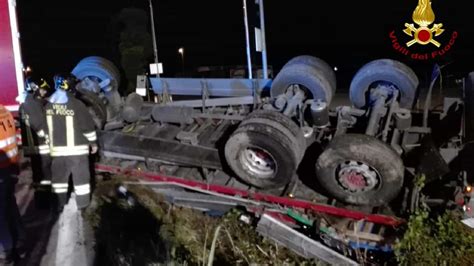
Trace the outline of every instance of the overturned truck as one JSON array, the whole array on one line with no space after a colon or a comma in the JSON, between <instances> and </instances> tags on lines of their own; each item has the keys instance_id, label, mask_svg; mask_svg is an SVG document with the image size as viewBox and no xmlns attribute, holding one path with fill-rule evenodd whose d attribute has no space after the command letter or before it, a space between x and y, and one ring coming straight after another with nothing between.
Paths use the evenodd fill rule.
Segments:
<instances>
[{"instance_id":1,"label":"overturned truck","mask_svg":"<svg viewBox=\"0 0 474 266\"><path fill-rule=\"evenodd\" d=\"M221 185L271 194L288 195L307 200L315 200L313 190L342 204L375 207L385 206L399 198L403 210L411 208L418 202L418 193L406 190L415 176L423 174L429 182L448 176L453 191L448 200L445 195L431 202L448 202L457 192L464 200L461 205L469 204L470 195L466 195L464 188L468 187L468 172L464 168L453 170L447 167L456 160L465 142L469 142L468 128L472 126L472 108L465 108L464 98L472 94L472 86L467 79L457 98L445 98L441 108L432 109L431 96L434 80L424 102L419 100L419 81L415 73L403 63L389 59L375 60L363 66L355 75L350 85L348 106L332 104L336 96L336 75L330 66L322 60L311 56L298 56L287 63L273 80L265 79L182 79L139 76L137 87L143 87L149 99L151 95L155 102L145 101L143 95L132 93L122 100L117 91L120 82L119 71L108 60L98 57L84 58L71 72L81 80L78 86L78 95L89 107L100 133L100 148L103 162L141 161L147 170L172 175L181 167L198 168L199 177L189 177L208 184ZM415 108L420 102L424 103L424 109Z\"/></svg>"},{"instance_id":2,"label":"overturned truck","mask_svg":"<svg viewBox=\"0 0 474 266\"><path fill-rule=\"evenodd\" d=\"M419 81L414 72L407 66L397 61L386 59L372 61L361 68L354 77L349 90L350 106L331 106L336 90L336 76L328 64L317 58L309 56L299 56L289 61L273 81L262 79L183 79L138 77L145 82L149 81L154 94L161 96L159 103L144 102L142 97L137 94L131 94L122 102L117 91L120 79L117 69L106 59L91 57L82 60L72 72L81 80L80 87L83 99L91 108L98 126L101 130L101 146L104 156L146 161L156 161L173 164L192 166L213 170L219 169L247 184L262 189L272 189L285 187L291 182L308 148L315 143L319 143L326 149L320 154L306 154L315 157L314 172L304 172L323 187L330 197L349 204L378 206L387 204L399 194L407 175L415 173L416 162L408 160L410 152L422 144L423 137L433 132L427 121L441 120L449 115L448 111L462 105L461 99L451 98L446 100L444 109L426 112L414 109ZM458 123L453 135L443 141L444 146L461 148L463 133L462 123ZM191 100L173 101L173 97L198 96ZM453 160L447 156L445 162Z\"/></svg>"}]
</instances>

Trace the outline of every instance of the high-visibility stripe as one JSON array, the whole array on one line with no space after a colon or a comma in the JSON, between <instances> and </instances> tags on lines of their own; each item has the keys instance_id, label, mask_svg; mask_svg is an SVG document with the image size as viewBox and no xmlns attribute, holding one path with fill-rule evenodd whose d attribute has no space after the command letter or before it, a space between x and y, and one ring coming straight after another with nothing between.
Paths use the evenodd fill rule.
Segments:
<instances>
[{"instance_id":1,"label":"high-visibility stripe","mask_svg":"<svg viewBox=\"0 0 474 266\"><path fill-rule=\"evenodd\" d=\"M86 191L84 191L78 192L80 191L75 191L76 195L81 196L87 195L90 194L90 190Z\"/></svg>"},{"instance_id":2,"label":"high-visibility stripe","mask_svg":"<svg viewBox=\"0 0 474 266\"><path fill-rule=\"evenodd\" d=\"M18 149L19 148L15 147L14 148L8 151L4 151L4 155L2 156L0 156L0 162L3 162L8 160L15 159L15 158L18 154Z\"/></svg>"},{"instance_id":3,"label":"high-visibility stripe","mask_svg":"<svg viewBox=\"0 0 474 266\"><path fill-rule=\"evenodd\" d=\"M44 130L41 130L37 132L37 135L42 138L45 137L45 133Z\"/></svg>"},{"instance_id":4,"label":"high-visibility stripe","mask_svg":"<svg viewBox=\"0 0 474 266\"><path fill-rule=\"evenodd\" d=\"M39 154L48 154L50 153L50 149L49 145L40 145L39 147L38 145L38 150Z\"/></svg>"},{"instance_id":5,"label":"high-visibility stripe","mask_svg":"<svg viewBox=\"0 0 474 266\"><path fill-rule=\"evenodd\" d=\"M68 183L53 183L52 186L54 188L68 188Z\"/></svg>"},{"instance_id":6,"label":"high-visibility stripe","mask_svg":"<svg viewBox=\"0 0 474 266\"><path fill-rule=\"evenodd\" d=\"M91 142L92 142L97 140L97 136L95 131L89 133L86 133L82 134Z\"/></svg>"},{"instance_id":7,"label":"high-visibility stripe","mask_svg":"<svg viewBox=\"0 0 474 266\"><path fill-rule=\"evenodd\" d=\"M13 148L13 149L6 152L6 155L10 158L12 158L18 155L18 148L17 147Z\"/></svg>"},{"instance_id":8,"label":"high-visibility stripe","mask_svg":"<svg viewBox=\"0 0 474 266\"><path fill-rule=\"evenodd\" d=\"M39 183L42 185L51 185L51 180L43 180Z\"/></svg>"},{"instance_id":9,"label":"high-visibility stripe","mask_svg":"<svg viewBox=\"0 0 474 266\"><path fill-rule=\"evenodd\" d=\"M58 194L63 193L67 193L68 191L68 189L66 188L53 188L53 192Z\"/></svg>"},{"instance_id":10,"label":"high-visibility stripe","mask_svg":"<svg viewBox=\"0 0 474 266\"><path fill-rule=\"evenodd\" d=\"M50 150L51 156L63 156L78 155L82 155L89 154L89 146L87 145L78 145L80 146L69 147L65 146L55 147L51 147L51 152Z\"/></svg>"},{"instance_id":11,"label":"high-visibility stripe","mask_svg":"<svg viewBox=\"0 0 474 266\"><path fill-rule=\"evenodd\" d=\"M75 188L77 190L88 189L90 188L90 184L85 184L83 185L76 185Z\"/></svg>"},{"instance_id":12,"label":"high-visibility stripe","mask_svg":"<svg viewBox=\"0 0 474 266\"><path fill-rule=\"evenodd\" d=\"M96 136L96 132L94 131L88 133L84 133L84 136L88 137L86 138Z\"/></svg>"},{"instance_id":13,"label":"high-visibility stripe","mask_svg":"<svg viewBox=\"0 0 474 266\"><path fill-rule=\"evenodd\" d=\"M75 133L73 117L71 116L66 116L66 128L67 140L66 145L69 147L75 146L74 133Z\"/></svg>"},{"instance_id":14,"label":"high-visibility stripe","mask_svg":"<svg viewBox=\"0 0 474 266\"><path fill-rule=\"evenodd\" d=\"M90 193L90 185L88 184L84 184L86 185L81 185L75 186L75 191L76 195L81 196L86 195Z\"/></svg>"},{"instance_id":15,"label":"high-visibility stripe","mask_svg":"<svg viewBox=\"0 0 474 266\"><path fill-rule=\"evenodd\" d=\"M67 146L59 146L51 147L51 150L58 151L78 150L89 150L89 145L79 145L71 147Z\"/></svg>"},{"instance_id":16,"label":"high-visibility stripe","mask_svg":"<svg viewBox=\"0 0 474 266\"><path fill-rule=\"evenodd\" d=\"M0 149L2 149L12 144L16 143L16 136L12 136L10 137L9 137L5 139L0 140Z\"/></svg>"},{"instance_id":17,"label":"high-visibility stripe","mask_svg":"<svg viewBox=\"0 0 474 266\"><path fill-rule=\"evenodd\" d=\"M53 146L53 120L51 115L47 115L46 117L47 121L49 136L51 136L50 142L50 146Z\"/></svg>"},{"instance_id":18,"label":"high-visibility stripe","mask_svg":"<svg viewBox=\"0 0 474 266\"><path fill-rule=\"evenodd\" d=\"M85 151L72 151L70 152L50 152L51 156L55 157L68 156L72 156L87 155L88 153L88 151L84 152Z\"/></svg>"}]
</instances>

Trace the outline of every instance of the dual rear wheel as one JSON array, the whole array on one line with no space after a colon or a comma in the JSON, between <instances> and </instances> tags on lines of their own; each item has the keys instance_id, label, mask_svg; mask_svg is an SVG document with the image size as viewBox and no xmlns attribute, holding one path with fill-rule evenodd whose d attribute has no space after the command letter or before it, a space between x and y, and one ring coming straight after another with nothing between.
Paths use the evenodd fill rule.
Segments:
<instances>
[{"instance_id":1,"label":"dual rear wheel","mask_svg":"<svg viewBox=\"0 0 474 266\"><path fill-rule=\"evenodd\" d=\"M403 186L405 169L401 158L389 145L371 136L359 134L346 134L334 138L319 157L315 166L317 182L333 197L348 204L378 206L387 204L397 196ZM275 111L257 111L244 120L228 140L225 149L226 161L237 176L250 185L266 189L282 187L290 182L306 150L306 142L300 127L287 116ZM370 108L370 91L380 84L399 91L399 102L401 107L410 108L413 104L418 84L418 79L411 69L399 62L387 59L373 61L361 68L352 81L350 91L350 98L353 105L359 108ZM309 56L300 56L289 61L273 81L271 92L273 98L285 93L287 89L294 85L298 85L306 90L308 98L330 103L336 90L336 81L334 72L323 60Z\"/></svg>"}]
</instances>

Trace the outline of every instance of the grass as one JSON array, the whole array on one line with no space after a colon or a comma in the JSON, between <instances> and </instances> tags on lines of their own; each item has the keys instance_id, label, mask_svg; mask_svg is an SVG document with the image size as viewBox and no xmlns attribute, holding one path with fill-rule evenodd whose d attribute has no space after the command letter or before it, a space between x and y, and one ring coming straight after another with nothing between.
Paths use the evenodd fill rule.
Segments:
<instances>
[{"instance_id":1,"label":"grass","mask_svg":"<svg viewBox=\"0 0 474 266\"><path fill-rule=\"evenodd\" d=\"M273 242L265 239L256 233L254 227L243 223L237 220L242 211L235 209L223 216L217 218L208 216L201 212L171 205L160 196L144 186L128 186L126 195L118 196L116 192L121 180L101 182L96 188L91 207L87 212L86 216L94 227L96 234L97 265L149 265L170 264L203 265L248 265L252 264L279 265L318 265L318 262L304 259L286 248L277 245Z\"/></svg>"}]
</instances>

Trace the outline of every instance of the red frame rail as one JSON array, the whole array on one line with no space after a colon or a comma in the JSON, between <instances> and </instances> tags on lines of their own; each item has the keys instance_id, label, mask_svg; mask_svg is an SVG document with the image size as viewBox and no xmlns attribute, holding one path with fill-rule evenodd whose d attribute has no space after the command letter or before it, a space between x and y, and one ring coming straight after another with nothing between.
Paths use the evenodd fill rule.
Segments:
<instances>
[{"instance_id":1,"label":"red frame rail","mask_svg":"<svg viewBox=\"0 0 474 266\"><path fill-rule=\"evenodd\" d=\"M308 210L318 213L323 213L335 216L348 218L356 220L363 220L374 223L389 226L395 227L399 226L405 222L403 219L384 215L374 214L369 214L362 212L321 204L317 204L307 201L259 193L218 185L214 185L175 177L170 177L150 172L146 172L133 169L123 168L117 166L113 166L101 164L96 164L95 169L98 171L137 177L158 182L172 182L222 194L236 196L292 208L296 208Z\"/></svg>"}]
</instances>

